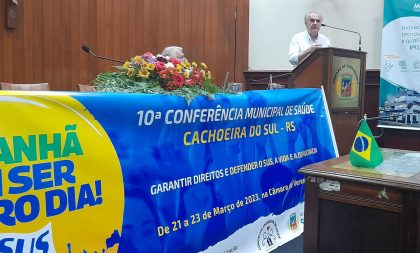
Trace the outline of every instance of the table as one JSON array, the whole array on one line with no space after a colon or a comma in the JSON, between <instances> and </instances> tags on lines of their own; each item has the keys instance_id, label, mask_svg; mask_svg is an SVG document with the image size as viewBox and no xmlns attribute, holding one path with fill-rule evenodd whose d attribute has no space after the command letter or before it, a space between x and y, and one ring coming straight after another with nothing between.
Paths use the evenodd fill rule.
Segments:
<instances>
[{"instance_id":1,"label":"table","mask_svg":"<svg viewBox=\"0 0 420 253\"><path fill-rule=\"evenodd\" d=\"M352 252L363 253L388 253L409 253L420 252L420 173L411 167L404 170L412 173L400 174L402 167L408 167L406 156L420 156L417 152L389 149L383 149L385 159L384 164L389 164L394 159L395 172L388 168L384 170L352 167L348 160L348 155L303 167L298 171L305 174L306 183L305 196L304 253L327 252L348 253ZM395 159L400 159L399 163L395 163Z\"/></svg>"}]
</instances>

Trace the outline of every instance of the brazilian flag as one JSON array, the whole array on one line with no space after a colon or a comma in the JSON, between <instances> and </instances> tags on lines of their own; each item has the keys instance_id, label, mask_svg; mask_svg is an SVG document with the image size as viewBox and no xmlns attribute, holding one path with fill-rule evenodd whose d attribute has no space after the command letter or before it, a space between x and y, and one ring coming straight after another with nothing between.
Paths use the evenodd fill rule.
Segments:
<instances>
[{"instance_id":1,"label":"brazilian flag","mask_svg":"<svg viewBox=\"0 0 420 253\"><path fill-rule=\"evenodd\" d=\"M372 168L382 163L383 159L383 155L366 121L367 120L363 120L356 135L354 142L349 155L349 159L352 165L358 167L363 167Z\"/></svg>"}]
</instances>

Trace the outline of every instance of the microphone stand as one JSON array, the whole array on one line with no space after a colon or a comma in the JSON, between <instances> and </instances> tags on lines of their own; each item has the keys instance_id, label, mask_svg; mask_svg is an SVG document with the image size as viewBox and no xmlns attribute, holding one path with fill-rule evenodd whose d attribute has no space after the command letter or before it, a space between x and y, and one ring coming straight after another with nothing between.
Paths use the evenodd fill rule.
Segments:
<instances>
[{"instance_id":1,"label":"microphone stand","mask_svg":"<svg viewBox=\"0 0 420 253\"><path fill-rule=\"evenodd\" d=\"M99 56L93 53L90 48L84 45L82 45L82 50L89 54L90 54L96 58L103 59L116 62L121 63L125 64L124 63L126 62L119 60L115 59L101 56Z\"/></svg>"},{"instance_id":2,"label":"microphone stand","mask_svg":"<svg viewBox=\"0 0 420 253\"><path fill-rule=\"evenodd\" d=\"M334 29L340 30L353 33L358 34L359 38L359 49L357 50L361 51L361 34L358 32L349 30L336 27L330 26L325 24L321 24L321 26L328 27Z\"/></svg>"}]
</instances>

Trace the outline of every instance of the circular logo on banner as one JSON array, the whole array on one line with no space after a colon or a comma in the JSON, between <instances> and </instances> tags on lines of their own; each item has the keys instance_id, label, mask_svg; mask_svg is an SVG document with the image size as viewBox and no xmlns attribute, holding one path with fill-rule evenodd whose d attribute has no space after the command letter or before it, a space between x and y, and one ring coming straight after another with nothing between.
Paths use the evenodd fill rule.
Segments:
<instances>
[{"instance_id":1,"label":"circular logo on banner","mask_svg":"<svg viewBox=\"0 0 420 253\"><path fill-rule=\"evenodd\" d=\"M109 138L104 130L83 105L70 96L56 96L45 93L31 94L20 92L3 92L0 99L0 193L0 251L11 252L60 252L64 253L89 252L117 252L122 226L124 206L124 192L122 172L117 155Z\"/></svg>"}]
</instances>

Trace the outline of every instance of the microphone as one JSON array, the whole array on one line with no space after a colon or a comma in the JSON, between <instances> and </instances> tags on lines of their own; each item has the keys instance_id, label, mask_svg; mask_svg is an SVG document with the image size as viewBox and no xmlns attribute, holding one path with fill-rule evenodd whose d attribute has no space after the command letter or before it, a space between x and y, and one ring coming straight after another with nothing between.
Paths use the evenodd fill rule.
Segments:
<instances>
[{"instance_id":1,"label":"microphone","mask_svg":"<svg viewBox=\"0 0 420 253\"><path fill-rule=\"evenodd\" d=\"M373 117L367 118L367 116L368 115L364 114L364 118L358 121L357 126L361 126L360 125L363 120L369 121L370 120L377 120L386 119L390 118L403 116L407 114L408 110L412 108L414 104L415 103L412 102L408 103L406 109L401 113L395 115L383 116ZM375 136L373 137L378 138L382 136L383 134L383 130L382 130L380 135L379 136Z\"/></svg>"},{"instance_id":2,"label":"microphone","mask_svg":"<svg viewBox=\"0 0 420 253\"><path fill-rule=\"evenodd\" d=\"M89 54L90 54L96 58L103 59L107 60L121 63L126 63L123 61L119 60L106 57L100 56L97 55L92 52L90 48L84 45L82 45L82 50Z\"/></svg>"},{"instance_id":3,"label":"microphone","mask_svg":"<svg viewBox=\"0 0 420 253\"><path fill-rule=\"evenodd\" d=\"M227 81L229 76L229 72L227 72L224 80L223 85L222 83L223 90L226 90L226 86L228 82L229 81Z\"/></svg>"},{"instance_id":4,"label":"microphone","mask_svg":"<svg viewBox=\"0 0 420 253\"><path fill-rule=\"evenodd\" d=\"M322 24L320 25L326 27L339 30L349 32L358 34L359 38L359 51L361 51L361 34L358 32L350 30L340 28L331 26L324 24Z\"/></svg>"}]
</instances>

